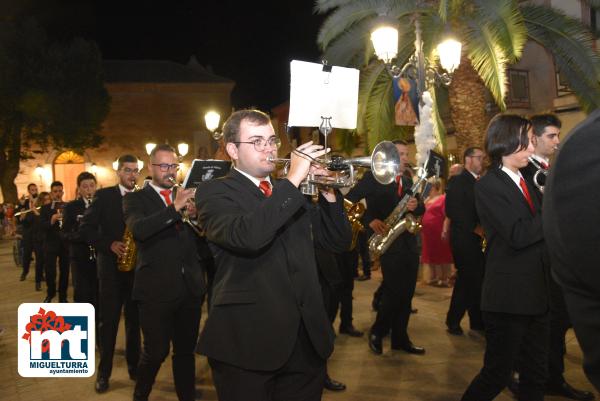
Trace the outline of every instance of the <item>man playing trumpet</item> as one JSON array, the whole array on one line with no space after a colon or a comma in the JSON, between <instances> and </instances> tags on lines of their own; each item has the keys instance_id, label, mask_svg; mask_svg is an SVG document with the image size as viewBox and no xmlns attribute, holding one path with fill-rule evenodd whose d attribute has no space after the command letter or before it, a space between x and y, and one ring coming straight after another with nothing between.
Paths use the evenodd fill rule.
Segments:
<instances>
[{"instance_id":1,"label":"man playing trumpet","mask_svg":"<svg viewBox=\"0 0 600 401\"><path fill-rule=\"evenodd\" d=\"M315 245L334 252L340 252L350 247L351 231L343 206L343 199L332 190L320 189L319 202L315 205L297 189L310 172L320 176L328 172L313 165L315 159L326 154L327 150L311 142L305 143L292 152L288 174L285 179L277 180L271 178L279 142L268 115L256 110L241 110L232 114L223 126L225 147L235 166L228 176L200 184L196 198L200 223L203 228L215 259L216 268L210 312L199 342L199 352L208 356L218 397L221 401L272 400L320 400L325 377L325 362L333 350L333 332L325 310L318 280L314 249Z\"/></svg>"}]
</instances>

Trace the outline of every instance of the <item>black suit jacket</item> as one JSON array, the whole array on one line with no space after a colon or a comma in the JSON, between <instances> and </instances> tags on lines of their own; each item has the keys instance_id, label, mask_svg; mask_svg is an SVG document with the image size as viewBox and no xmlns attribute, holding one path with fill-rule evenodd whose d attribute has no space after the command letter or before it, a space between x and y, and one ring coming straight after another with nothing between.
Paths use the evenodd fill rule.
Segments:
<instances>
[{"instance_id":1,"label":"black suit jacket","mask_svg":"<svg viewBox=\"0 0 600 401\"><path fill-rule=\"evenodd\" d=\"M90 206L85 212L80 228L83 237L87 242L95 247L98 259L98 275L100 279L115 280L119 280L122 275L130 275L134 273L130 272L120 272L117 267L117 255L109 249L113 241L122 241L125 228L122 206L122 197L118 185L96 191L95 196Z\"/></svg>"},{"instance_id":2,"label":"black suit jacket","mask_svg":"<svg viewBox=\"0 0 600 401\"><path fill-rule=\"evenodd\" d=\"M80 231L80 226L81 220L86 210L84 199L77 199L66 204L63 213L63 225L61 234L64 240L68 243L69 251L69 256L74 259L81 260L88 260L90 256L90 250L87 242Z\"/></svg>"},{"instance_id":3,"label":"black suit jacket","mask_svg":"<svg viewBox=\"0 0 600 401\"><path fill-rule=\"evenodd\" d=\"M280 368L289 358L295 345L299 326L302 321L317 353L325 360L331 353L333 348L333 333L324 306L318 279L314 248L315 244L331 251L340 252L348 248L351 241L351 230L340 195L334 204L321 199L316 206L304 197L297 188L286 179L274 182L273 194L267 199L256 185L234 168L227 177L206 182L199 186L196 195L200 223L204 228L215 259L216 268L211 309L199 342L199 351L208 357L246 369L271 371Z\"/></svg>"},{"instance_id":4,"label":"black suit jacket","mask_svg":"<svg viewBox=\"0 0 600 401\"><path fill-rule=\"evenodd\" d=\"M54 224L51 224L51 218L57 211L55 208L56 202L51 203L43 206L40 210L40 226L44 234L44 252L59 253L62 251L66 252L66 245L61 236L60 231L60 224L57 220Z\"/></svg>"},{"instance_id":5,"label":"black suit jacket","mask_svg":"<svg viewBox=\"0 0 600 401\"><path fill-rule=\"evenodd\" d=\"M477 210L487 239L485 275L483 285L481 307L483 311L528 315L544 314L548 311L549 300L548 265L544 261L544 245L542 229L541 206L536 196L531 196L536 212L532 213L522 192L507 174L500 169L493 168L475 184L475 197ZM527 183L530 194L534 192L532 186Z\"/></svg>"},{"instance_id":6,"label":"black suit jacket","mask_svg":"<svg viewBox=\"0 0 600 401\"><path fill-rule=\"evenodd\" d=\"M467 268L471 267L476 268L481 268L482 261L483 257L481 247L482 238L473 231L480 223L475 204L475 193L474 188L477 181L471 173L465 169L462 173L450 179L446 193L445 204L446 215L451 220L450 229L450 240L453 251L455 255L455 263L457 269Z\"/></svg>"},{"instance_id":7,"label":"black suit jacket","mask_svg":"<svg viewBox=\"0 0 600 401\"><path fill-rule=\"evenodd\" d=\"M175 210L173 204L167 207L159 194L149 185L139 191L130 193L123 199L123 209L126 222L132 233L137 247L137 258L132 298L136 300L163 302L173 301L182 296L186 286L193 296L201 297L205 291L204 271L197 248L195 232L186 224L182 223L181 214Z\"/></svg>"},{"instance_id":8,"label":"black suit jacket","mask_svg":"<svg viewBox=\"0 0 600 401\"><path fill-rule=\"evenodd\" d=\"M370 171L367 171L355 186L347 193L346 198L354 203L359 201L365 198L367 206L363 219L369 237L374 233L369 225L373 219L378 219L384 221L391 213L401 199L397 192L399 186L394 182L390 184L384 185L377 182ZM402 252L407 250L411 252L418 253L417 241L415 235L405 231L394 242L388 249L386 253ZM410 179L402 176L402 185L404 191L410 189L413 185ZM412 213L416 216L423 215L425 209L422 202L419 199L419 205Z\"/></svg>"}]
</instances>

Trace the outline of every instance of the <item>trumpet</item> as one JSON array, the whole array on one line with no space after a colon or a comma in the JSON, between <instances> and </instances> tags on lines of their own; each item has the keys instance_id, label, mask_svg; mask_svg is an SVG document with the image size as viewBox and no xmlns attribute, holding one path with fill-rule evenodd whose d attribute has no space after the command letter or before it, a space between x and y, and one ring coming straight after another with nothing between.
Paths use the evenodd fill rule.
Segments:
<instances>
[{"instance_id":1,"label":"trumpet","mask_svg":"<svg viewBox=\"0 0 600 401\"><path fill-rule=\"evenodd\" d=\"M529 162L538 170L534 174L532 179L533 183L538 189L542 193L544 193L544 188L548 172L548 170L543 167L540 162L533 158L534 157L529 157Z\"/></svg>"},{"instance_id":2,"label":"trumpet","mask_svg":"<svg viewBox=\"0 0 600 401\"><path fill-rule=\"evenodd\" d=\"M41 208L41 206L37 206L39 207L36 207L28 209L15 213L14 216L16 217L27 214L28 213L32 212L35 210L39 211Z\"/></svg>"},{"instance_id":3,"label":"trumpet","mask_svg":"<svg viewBox=\"0 0 600 401\"><path fill-rule=\"evenodd\" d=\"M300 189L303 194L312 196L316 195L319 187L340 188L353 186L357 182L357 177L355 171L355 167L363 167L370 168L375 179L382 184L388 184L394 181L400 170L400 158L396 146L390 141L382 141L375 146L371 156L367 156L345 159L340 156L334 156L329 159L316 159L312 160L313 164L336 173L334 176L318 176L309 173L307 177L300 185ZM282 163L287 167L292 159L284 158L267 157L267 161L274 163Z\"/></svg>"},{"instance_id":4,"label":"trumpet","mask_svg":"<svg viewBox=\"0 0 600 401\"><path fill-rule=\"evenodd\" d=\"M189 225L192 230L199 236L203 236L203 234L199 227L192 221L190 217L186 206L181 210L182 220L184 223ZM168 180L173 184L173 188L182 188L182 185L178 183L173 177L168 177ZM187 202L193 202L194 198L190 198ZM195 196L196 188L192 188Z\"/></svg>"}]
</instances>

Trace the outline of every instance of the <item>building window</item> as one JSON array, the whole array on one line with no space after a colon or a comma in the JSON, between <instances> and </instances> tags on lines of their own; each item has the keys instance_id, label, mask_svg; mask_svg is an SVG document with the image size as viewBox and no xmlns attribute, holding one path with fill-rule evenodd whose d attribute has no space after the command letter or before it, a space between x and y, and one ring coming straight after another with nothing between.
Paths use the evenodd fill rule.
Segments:
<instances>
[{"instance_id":1,"label":"building window","mask_svg":"<svg viewBox=\"0 0 600 401\"><path fill-rule=\"evenodd\" d=\"M568 84L563 73L559 71L558 67L556 65L555 69L556 73L556 79L557 97L567 96L568 95L572 94L572 90L568 87Z\"/></svg>"},{"instance_id":2,"label":"building window","mask_svg":"<svg viewBox=\"0 0 600 401\"><path fill-rule=\"evenodd\" d=\"M513 108L529 108L530 106L529 88L528 71L525 70L509 69L507 70L508 80L508 85L507 106Z\"/></svg>"}]
</instances>

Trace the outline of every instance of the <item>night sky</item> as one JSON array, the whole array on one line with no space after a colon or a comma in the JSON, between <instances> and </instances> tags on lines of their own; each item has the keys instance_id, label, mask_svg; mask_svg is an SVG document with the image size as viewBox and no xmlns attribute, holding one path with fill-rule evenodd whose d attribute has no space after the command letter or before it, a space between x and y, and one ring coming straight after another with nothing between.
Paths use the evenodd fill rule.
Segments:
<instances>
[{"instance_id":1,"label":"night sky","mask_svg":"<svg viewBox=\"0 0 600 401\"><path fill-rule=\"evenodd\" d=\"M123 0L119 2L84 0L12 0L13 6L18 9L14 14L33 16L42 24L53 39L62 40L77 36L96 41L105 59L160 59L186 63L193 54L203 66L211 66L214 73L234 80L237 84L232 93L232 103L235 108L254 106L267 110L289 99L289 62L293 59L320 61L316 40L318 30L324 16L316 16L312 10L314 2L310 0L249 1L239 0L209 0L135 1Z\"/></svg>"}]
</instances>

